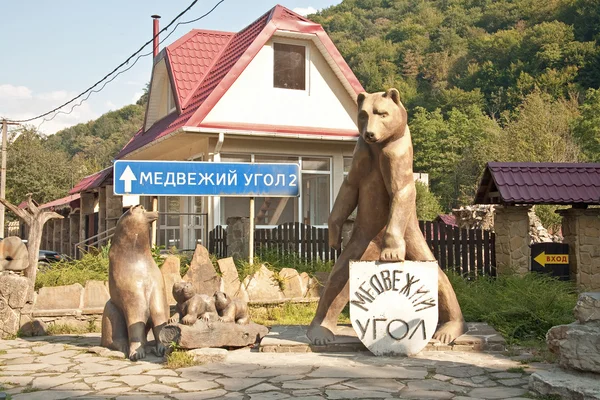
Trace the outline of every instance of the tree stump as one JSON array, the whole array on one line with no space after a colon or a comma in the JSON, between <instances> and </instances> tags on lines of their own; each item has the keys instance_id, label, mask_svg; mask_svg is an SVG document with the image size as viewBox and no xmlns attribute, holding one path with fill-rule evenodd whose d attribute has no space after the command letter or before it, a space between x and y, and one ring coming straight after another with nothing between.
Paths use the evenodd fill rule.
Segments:
<instances>
[{"instance_id":1,"label":"tree stump","mask_svg":"<svg viewBox=\"0 0 600 400\"><path fill-rule=\"evenodd\" d=\"M225 322L206 322L202 320L198 320L194 325L172 324L166 325L161 331L159 337L162 343L168 346L173 343L184 349L190 349L216 347L243 347L251 345L261 340L268 332L268 328L252 322L244 325Z\"/></svg>"}]
</instances>

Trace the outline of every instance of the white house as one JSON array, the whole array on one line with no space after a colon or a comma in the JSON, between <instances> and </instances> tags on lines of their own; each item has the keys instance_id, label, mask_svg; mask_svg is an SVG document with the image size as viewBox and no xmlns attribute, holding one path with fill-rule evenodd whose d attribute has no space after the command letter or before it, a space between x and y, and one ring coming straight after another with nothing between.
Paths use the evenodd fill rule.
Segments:
<instances>
[{"instance_id":1,"label":"white house","mask_svg":"<svg viewBox=\"0 0 600 400\"><path fill-rule=\"evenodd\" d=\"M155 58L144 125L118 154L115 159L144 160L192 160L216 162L292 162L301 164L300 198L256 198L255 209L257 227L274 226L286 222L301 222L315 226L325 226L334 199L349 167L353 149L358 135L356 121L356 98L363 88L321 26L279 5L237 33L194 29L158 53ZM161 215L157 228L157 244L184 249L194 248L196 243L206 243L208 230L225 223L230 216L249 216L249 198L171 197L122 199L112 193L112 167L82 180L70 193L81 195L80 209L71 212L71 223L62 222L61 237L70 236L69 248L73 247L75 239L81 241L112 229L126 204L140 202L151 209L155 203ZM71 235L65 235L64 229L70 229Z\"/></svg>"}]
</instances>

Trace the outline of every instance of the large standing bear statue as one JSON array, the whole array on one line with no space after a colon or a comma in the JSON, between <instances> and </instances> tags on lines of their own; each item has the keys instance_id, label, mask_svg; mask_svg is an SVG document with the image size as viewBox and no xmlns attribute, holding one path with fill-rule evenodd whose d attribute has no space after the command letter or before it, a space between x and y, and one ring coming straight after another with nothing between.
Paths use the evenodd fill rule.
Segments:
<instances>
[{"instance_id":1,"label":"large standing bear statue","mask_svg":"<svg viewBox=\"0 0 600 400\"><path fill-rule=\"evenodd\" d=\"M162 356L165 351L164 345L158 340L161 329L167 324L169 317L169 309L163 277L151 254L150 241L150 224L158 218L158 212L147 212L142 205L136 205L122 215L117 224L109 252L109 284L110 300L106 303L102 320L102 328L101 345L122 352L134 361L145 357L145 347L148 331L152 328L156 344L156 354Z\"/></svg>"},{"instance_id":2,"label":"large standing bear statue","mask_svg":"<svg viewBox=\"0 0 600 400\"><path fill-rule=\"evenodd\" d=\"M338 316L349 300L349 260L360 260L401 261L405 260L424 261L435 260L420 230L416 214L416 192L412 170L413 150L407 119L407 113L400 100L399 92L395 89L372 94L362 93L358 95L358 124L360 136L355 147L351 168L340 190L328 221L330 246L339 249L341 244L341 226L358 205L357 215L351 237L334 266L319 302L316 314L307 332L308 337L314 344L323 345L333 340ZM434 337L444 343L449 343L465 332L465 323L454 291L446 275L439 269L438 277L439 319L440 323Z\"/></svg>"}]
</instances>

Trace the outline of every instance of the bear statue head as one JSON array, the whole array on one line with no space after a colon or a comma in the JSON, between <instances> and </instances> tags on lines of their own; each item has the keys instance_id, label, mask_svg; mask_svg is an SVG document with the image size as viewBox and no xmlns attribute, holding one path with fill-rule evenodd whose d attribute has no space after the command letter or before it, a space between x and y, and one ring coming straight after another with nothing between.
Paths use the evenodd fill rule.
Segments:
<instances>
[{"instance_id":1,"label":"bear statue head","mask_svg":"<svg viewBox=\"0 0 600 400\"><path fill-rule=\"evenodd\" d=\"M401 138L404 134L407 124L407 113L400 100L400 95L397 89L392 88L384 92L379 92L371 94L367 93L360 93L357 98L358 106L358 116L357 120L360 134L366 143L372 144L377 143L384 143L390 140Z\"/></svg>"}]
</instances>

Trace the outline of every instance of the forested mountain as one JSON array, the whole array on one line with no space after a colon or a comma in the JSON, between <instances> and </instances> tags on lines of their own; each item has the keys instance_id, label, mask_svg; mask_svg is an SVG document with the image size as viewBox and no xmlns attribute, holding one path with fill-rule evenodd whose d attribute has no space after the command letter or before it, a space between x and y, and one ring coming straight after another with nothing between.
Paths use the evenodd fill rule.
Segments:
<instances>
[{"instance_id":1,"label":"forested mountain","mask_svg":"<svg viewBox=\"0 0 600 400\"><path fill-rule=\"evenodd\" d=\"M415 170L430 173L432 191L441 197L442 205L447 208L470 202L486 161L600 161L600 53L600 6L596 0L345 0L340 4L308 17L324 27L367 91L377 91L392 87L398 88L409 113L409 122L415 148Z\"/></svg>"}]
</instances>

